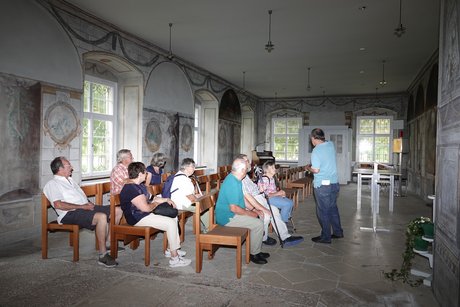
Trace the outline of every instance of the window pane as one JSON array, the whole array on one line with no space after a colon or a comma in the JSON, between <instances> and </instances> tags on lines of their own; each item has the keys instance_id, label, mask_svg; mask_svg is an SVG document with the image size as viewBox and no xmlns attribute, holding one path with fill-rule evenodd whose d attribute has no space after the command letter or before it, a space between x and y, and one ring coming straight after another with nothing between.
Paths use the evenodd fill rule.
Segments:
<instances>
[{"instance_id":1,"label":"window pane","mask_svg":"<svg viewBox=\"0 0 460 307\"><path fill-rule=\"evenodd\" d=\"M90 163L89 161L90 157L89 144L89 120L84 118L83 117L82 124L82 155L81 172L86 175L89 171L89 167Z\"/></svg>"},{"instance_id":2,"label":"window pane","mask_svg":"<svg viewBox=\"0 0 460 307\"><path fill-rule=\"evenodd\" d=\"M84 102L83 111L86 112L90 112L90 83L89 81L85 81L84 84Z\"/></svg>"},{"instance_id":3,"label":"window pane","mask_svg":"<svg viewBox=\"0 0 460 307\"><path fill-rule=\"evenodd\" d=\"M92 89L93 101L92 112L96 113L112 115L113 113L113 88L102 84L92 83Z\"/></svg>"},{"instance_id":4,"label":"window pane","mask_svg":"<svg viewBox=\"0 0 460 307\"><path fill-rule=\"evenodd\" d=\"M300 121L298 120L287 120L287 133L290 134L297 134L299 133L300 125Z\"/></svg>"},{"instance_id":5,"label":"window pane","mask_svg":"<svg viewBox=\"0 0 460 307\"><path fill-rule=\"evenodd\" d=\"M286 124L285 120L275 120L274 123L274 134L285 134L286 132Z\"/></svg>"},{"instance_id":6,"label":"window pane","mask_svg":"<svg viewBox=\"0 0 460 307\"><path fill-rule=\"evenodd\" d=\"M376 119L375 132L377 134L390 134L390 120L388 119Z\"/></svg>"},{"instance_id":7,"label":"window pane","mask_svg":"<svg viewBox=\"0 0 460 307\"><path fill-rule=\"evenodd\" d=\"M298 158L299 152L298 154L299 146L299 138L296 136L288 136L287 139L287 150L286 157L287 155L287 160L297 160Z\"/></svg>"},{"instance_id":8,"label":"window pane","mask_svg":"<svg viewBox=\"0 0 460 307\"><path fill-rule=\"evenodd\" d=\"M284 160L286 159L285 155L286 149L286 137L282 137L278 136L274 138L274 149L273 154L277 160Z\"/></svg>"},{"instance_id":9,"label":"window pane","mask_svg":"<svg viewBox=\"0 0 460 307\"><path fill-rule=\"evenodd\" d=\"M93 123L93 169L95 172L106 171L110 171L112 152L112 123L108 121L98 120L94 120Z\"/></svg>"},{"instance_id":10,"label":"window pane","mask_svg":"<svg viewBox=\"0 0 460 307\"><path fill-rule=\"evenodd\" d=\"M359 134L373 134L374 132L374 120L372 119L360 119L359 124Z\"/></svg>"},{"instance_id":11,"label":"window pane","mask_svg":"<svg viewBox=\"0 0 460 307\"><path fill-rule=\"evenodd\" d=\"M378 162L385 163L389 163L389 144L390 138L388 137L376 137L375 140L375 160Z\"/></svg>"},{"instance_id":12,"label":"window pane","mask_svg":"<svg viewBox=\"0 0 460 307\"><path fill-rule=\"evenodd\" d=\"M359 162L372 162L373 160L373 137L366 137L360 136L358 140L359 152Z\"/></svg>"}]
</instances>

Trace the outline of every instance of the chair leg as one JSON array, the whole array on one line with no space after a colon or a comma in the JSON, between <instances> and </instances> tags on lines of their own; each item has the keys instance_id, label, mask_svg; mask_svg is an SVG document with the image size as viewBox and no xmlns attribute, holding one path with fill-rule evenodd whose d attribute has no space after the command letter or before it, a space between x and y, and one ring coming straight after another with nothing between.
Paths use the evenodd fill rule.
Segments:
<instances>
[{"instance_id":1,"label":"chair leg","mask_svg":"<svg viewBox=\"0 0 460 307\"><path fill-rule=\"evenodd\" d=\"M42 253L42 259L47 259L48 245L48 230L44 227L42 225L42 235L41 239Z\"/></svg>"},{"instance_id":2,"label":"chair leg","mask_svg":"<svg viewBox=\"0 0 460 307\"><path fill-rule=\"evenodd\" d=\"M203 254L203 250L201 246L197 246L196 249L196 273L200 273L202 269Z\"/></svg>"},{"instance_id":3,"label":"chair leg","mask_svg":"<svg viewBox=\"0 0 460 307\"><path fill-rule=\"evenodd\" d=\"M289 220L293 228L293 231L296 232L296 228L292 217L293 216L289 217Z\"/></svg>"},{"instance_id":4,"label":"chair leg","mask_svg":"<svg viewBox=\"0 0 460 307\"><path fill-rule=\"evenodd\" d=\"M183 243L185 239L185 225L186 219L184 214L181 214L179 218L180 230L181 230L180 239L180 243Z\"/></svg>"},{"instance_id":5,"label":"chair leg","mask_svg":"<svg viewBox=\"0 0 460 307\"><path fill-rule=\"evenodd\" d=\"M250 242L249 229L248 232L246 234L246 241L245 239L246 243L246 264L249 264L250 260Z\"/></svg>"},{"instance_id":6,"label":"chair leg","mask_svg":"<svg viewBox=\"0 0 460 307\"><path fill-rule=\"evenodd\" d=\"M238 279L242 278L241 277L242 265L242 243L240 239L238 243L237 242L237 247L236 254L237 252L236 259L236 274Z\"/></svg>"},{"instance_id":7,"label":"chair leg","mask_svg":"<svg viewBox=\"0 0 460 307\"><path fill-rule=\"evenodd\" d=\"M112 231L110 240L110 244L111 250L110 249L111 256L115 259L117 258L118 254L118 241L116 240L116 236L114 232Z\"/></svg>"},{"instance_id":8,"label":"chair leg","mask_svg":"<svg viewBox=\"0 0 460 307\"><path fill-rule=\"evenodd\" d=\"M75 262L79 261L79 228L77 225L76 228L75 226L71 235L73 237L72 242L73 240L73 261Z\"/></svg>"},{"instance_id":9,"label":"chair leg","mask_svg":"<svg viewBox=\"0 0 460 307\"><path fill-rule=\"evenodd\" d=\"M150 234L145 233L145 266L149 266L150 264ZM148 231L147 229L146 232Z\"/></svg>"}]
</instances>

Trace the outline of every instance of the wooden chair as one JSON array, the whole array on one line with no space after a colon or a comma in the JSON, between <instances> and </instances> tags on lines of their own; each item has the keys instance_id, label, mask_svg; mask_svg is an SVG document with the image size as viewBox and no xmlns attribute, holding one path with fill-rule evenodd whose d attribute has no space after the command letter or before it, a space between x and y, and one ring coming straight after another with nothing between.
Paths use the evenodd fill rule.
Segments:
<instances>
[{"instance_id":1,"label":"wooden chair","mask_svg":"<svg viewBox=\"0 0 460 307\"><path fill-rule=\"evenodd\" d=\"M202 233L199 227L197 227L195 232L196 236L196 272L200 273L202 269L203 255L204 250L208 250L208 259L213 259L215 252L220 245L236 247L236 272L237 278L241 278L242 266L242 244L246 241L246 262L248 265L250 258L250 244L249 229L245 228L220 226L214 223L214 211L217 197L217 193L212 193L202 196L196 204L195 223L199 224L201 214L208 210L209 210L209 216L210 226L207 233Z\"/></svg>"},{"instance_id":2,"label":"wooden chair","mask_svg":"<svg viewBox=\"0 0 460 307\"><path fill-rule=\"evenodd\" d=\"M216 191L220 190L221 181L219 176L220 175L216 173L214 174L207 175L209 176L209 181L210 187L209 192L210 194L213 190Z\"/></svg>"},{"instance_id":3,"label":"wooden chair","mask_svg":"<svg viewBox=\"0 0 460 307\"><path fill-rule=\"evenodd\" d=\"M198 183L199 187L200 185L200 190L205 194L209 194L210 190L211 190L210 181L210 177L205 175L203 175L197 177Z\"/></svg>"},{"instance_id":4,"label":"wooden chair","mask_svg":"<svg viewBox=\"0 0 460 307\"><path fill-rule=\"evenodd\" d=\"M286 183L286 188L298 188L302 190L302 199L305 199L306 195L307 183L305 182L296 181L294 175L296 171L294 168L292 169L290 169L286 170L286 178L285 185Z\"/></svg>"},{"instance_id":5,"label":"wooden chair","mask_svg":"<svg viewBox=\"0 0 460 307\"><path fill-rule=\"evenodd\" d=\"M48 232L64 231L69 232L69 245L73 247L73 261L76 262L79 260L79 226L72 224L64 224L60 225L56 220L52 221L48 221L48 210L51 206L51 204L44 194L42 192L41 203L41 209L42 221L41 230L42 252L42 259L47 259L48 253Z\"/></svg>"},{"instance_id":6,"label":"wooden chair","mask_svg":"<svg viewBox=\"0 0 460 307\"><path fill-rule=\"evenodd\" d=\"M133 226L123 221L118 225L115 224L111 218L110 228L111 230L111 255L115 260L118 255L118 240L123 240L125 245L139 238L143 238L145 242L145 266L150 266L150 240L155 238L158 233L163 232L160 230L152 227L144 226ZM120 205L119 195L111 195L110 200L110 206L111 216L115 216L115 207ZM166 234L164 234L163 241L163 253L167 248L167 239Z\"/></svg>"},{"instance_id":7,"label":"wooden chair","mask_svg":"<svg viewBox=\"0 0 460 307\"><path fill-rule=\"evenodd\" d=\"M99 205L102 206L103 204L103 195L101 189L102 184L93 184L91 185L81 186L81 188L85 194L88 198L93 197L95 198L94 203L95 205ZM99 250L99 246L97 238L95 238L95 246L96 250ZM109 192L110 190L110 182L109 184Z\"/></svg>"}]
</instances>

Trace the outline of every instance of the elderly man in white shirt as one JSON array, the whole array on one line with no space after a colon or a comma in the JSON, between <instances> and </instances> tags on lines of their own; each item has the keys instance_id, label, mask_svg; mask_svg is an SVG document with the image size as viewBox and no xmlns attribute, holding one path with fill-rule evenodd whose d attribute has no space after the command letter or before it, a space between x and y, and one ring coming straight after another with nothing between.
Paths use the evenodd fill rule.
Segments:
<instances>
[{"instance_id":1,"label":"elderly man in white shirt","mask_svg":"<svg viewBox=\"0 0 460 307\"><path fill-rule=\"evenodd\" d=\"M272 238L268 237L268 229L267 216L271 216L269 205L263 193L260 192L257 185L246 175L242 182L244 196L247 202L254 208L258 210L262 210L264 213L264 230L263 243L267 245L272 245L276 244L276 240ZM275 231L279 232L279 236L282 241L284 247L296 245L304 241L303 236L291 236L288 231L286 224L282 221L279 209L273 206L271 206L273 214L273 218L269 218ZM247 168L250 169L250 163L247 155L241 154L236 157L242 159L247 163Z\"/></svg>"},{"instance_id":2,"label":"elderly man in white shirt","mask_svg":"<svg viewBox=\"0 0 460 307\"><path fill-rule=\"evenodd\" d=\"M51 162L50 166L54 177L45 186L43 191L58 215L57 221L61 224L77 224L82 228L86 228L95 231L99 247L99 256L98 263L107 267L113 267L118 264L108 253L106 247L106 243L109 231L109 226L110 206L96 206L88 200L84 192L73 180L71 176L73 170L69 161L64 157L57 157ZM118 223L122 215L121 209L117 208L116 213L115 222Z\"/></svg>"},{"instance_id":3,"label":"elderly man in white shirt","mask_svg":"<svg viewBox=\"0 0 460 307\"><path fill-rule=\"evenodd\" d=\"M195 170L195 163L193 159L189 158L184 158L182 161L178 172L175 174L173 182L171 186L171 199L176 205L177 209L195 212L195 206L191 206L202 194L202 193L197 184L196 188L192 181L189 177L192 176ZM209 226L209 215L207 211L201 217L201 221L206 231Z\"/></svg>"}]
</instances>

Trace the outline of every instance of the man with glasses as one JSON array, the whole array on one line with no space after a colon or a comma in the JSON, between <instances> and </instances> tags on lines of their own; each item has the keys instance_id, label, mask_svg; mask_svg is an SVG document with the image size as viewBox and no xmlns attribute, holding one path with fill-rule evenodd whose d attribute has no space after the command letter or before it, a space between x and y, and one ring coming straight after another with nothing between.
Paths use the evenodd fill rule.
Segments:
<instances>
[{"instance_id":1,"label":"man with glasses","mask_svg":"<svg viewBox=\"0 0 460 307\"><path fill-rule=\"evenodd\" d=\"M106 244L109 231L110 206L96 206L88 200L82 189L75 183L71 177L73 169L69 161L64 157L57 157L50 164L51 170L54 176L45 186L43 191L58 215L57 220L59 224L76 224L83 228L94 230L98 241L99 251L98 263L107 267L114 267L118 264L110 255L107 251ZM120 208L116 208L116 212L115 223L119 223L122 213Z\"/></svg>"}]
</instances>

